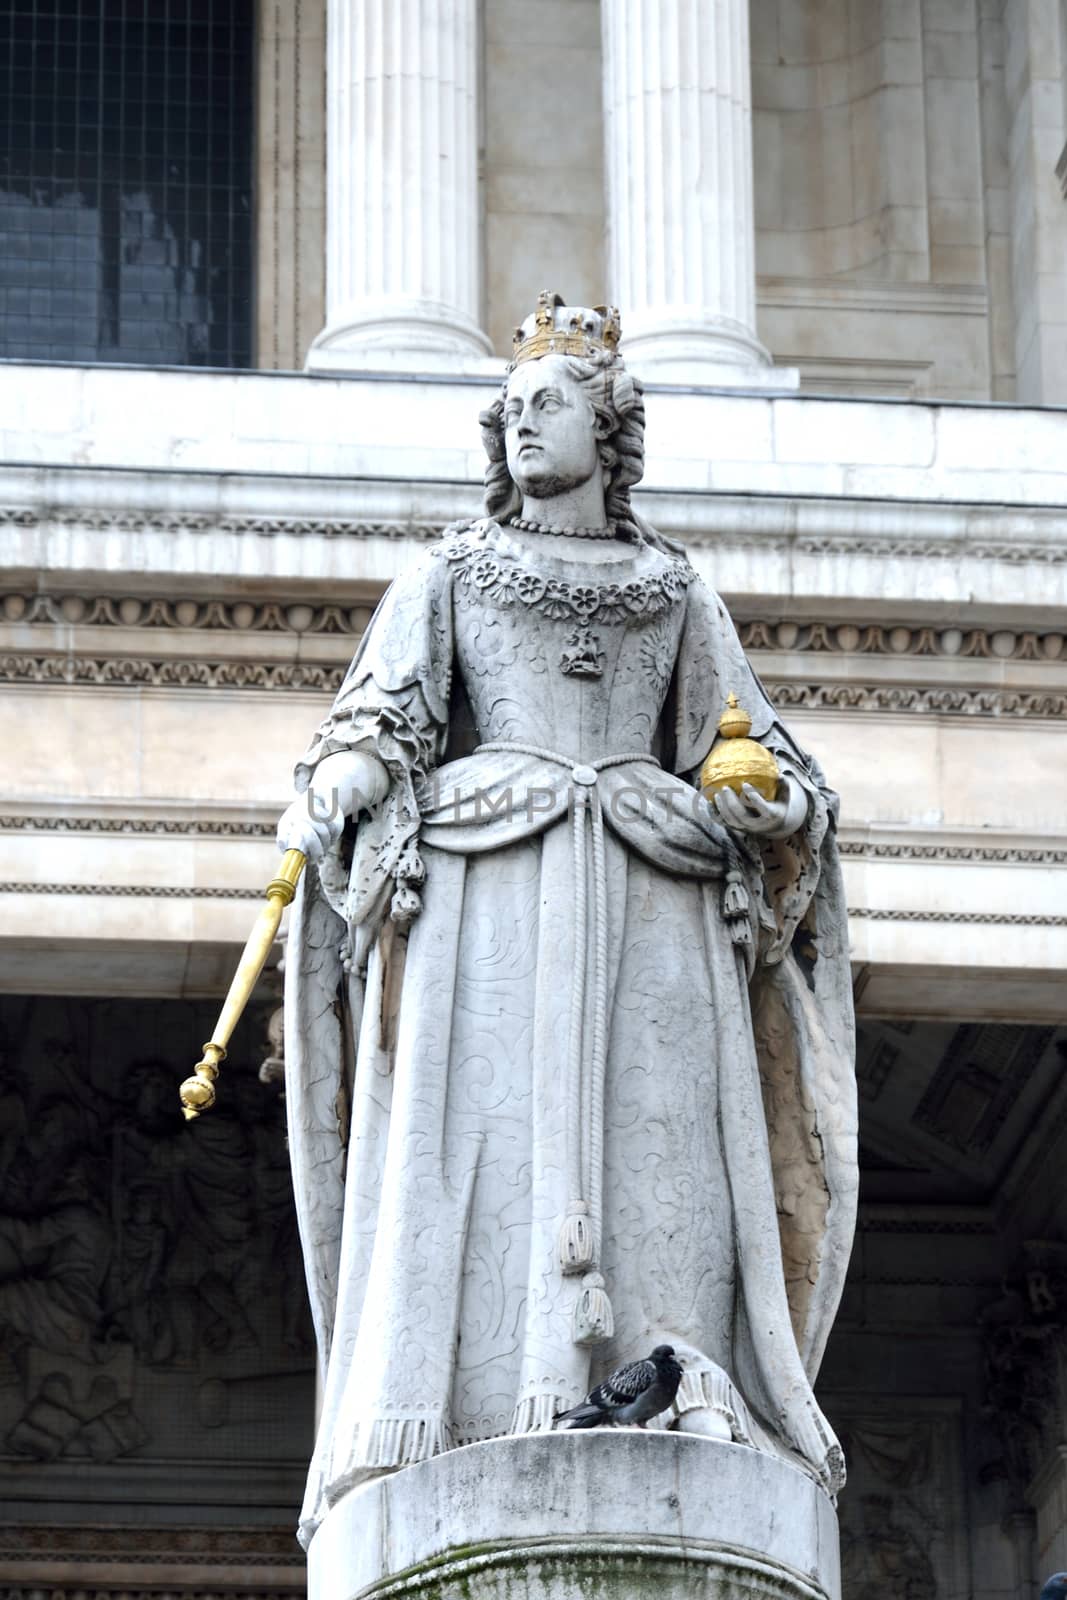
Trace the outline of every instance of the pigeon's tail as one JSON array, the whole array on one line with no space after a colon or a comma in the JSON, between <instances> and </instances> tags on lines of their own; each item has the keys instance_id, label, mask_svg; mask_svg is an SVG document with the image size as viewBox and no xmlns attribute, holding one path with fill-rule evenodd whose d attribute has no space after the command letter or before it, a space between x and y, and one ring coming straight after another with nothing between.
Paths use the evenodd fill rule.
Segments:
<instances>
[{"instance_id":1,"label":"pigeon's tail","mask_svg":"<svg viewBox=\"0 0 1067 1600\"><path fill-rule=\"evenodd\" d=\"M596 1427L603 1424L608 1420L602 1408L588 1402L584 1402L578 1406L568 1411L556 1414L554 1421L559 1422L566 1422L571 1429Z\"/></svg>"}]
</instances>

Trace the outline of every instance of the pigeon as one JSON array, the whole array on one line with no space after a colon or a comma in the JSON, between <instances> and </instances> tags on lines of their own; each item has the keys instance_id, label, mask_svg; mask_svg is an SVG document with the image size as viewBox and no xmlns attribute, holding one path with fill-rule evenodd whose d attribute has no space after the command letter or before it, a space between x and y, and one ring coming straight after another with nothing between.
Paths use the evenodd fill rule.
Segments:
<instances>
[{"instance_id":1,"label":"pigeon","mask_svg":"<svg viewBox=\"0 0 1067 1600\"><path fill-rule=\"evenodd\" d=\"M567 1412L557 1414L555 1420L565 1422L573 1429L632 1424L643 1429L647 1421L669 1408L675 1399L682 1376L682 1368L676 1359L673 1346L659 1345L648 1358L630 1363L618 1369L591 1391L585 1401Z\"/></svg>"},{"instance_id":2,"label":"pigeon","mask_svg":"<svg viewBox=\"0 0 1067 1600\"><path fill-rule=\"evenodd\" d=\"M1040 1600L1067 1600L1067 1572L1062 1572L1053 1575L1047 1580L1041 1592Z\"/></svg>"}]
</instances>

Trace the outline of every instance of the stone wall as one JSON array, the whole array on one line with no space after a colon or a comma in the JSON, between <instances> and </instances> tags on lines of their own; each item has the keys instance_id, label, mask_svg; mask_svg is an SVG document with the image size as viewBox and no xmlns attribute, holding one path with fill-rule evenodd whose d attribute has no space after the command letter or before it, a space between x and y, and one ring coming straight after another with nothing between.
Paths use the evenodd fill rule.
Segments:
<instances>
[{"instance_id":1,"label":"stone wall","mask_svg":"<svg viewBox=\"0 0 1067 1600\"><path fill-rule=\"evenodd\" d=\"M1067 257L1067 50L1061 0L831 0L751 0L751 46L759 335L781 366L798 368L806 392L1059 404L1067 394L1064 261ZM601 17L597 0L485 0L480 48L481 319L498 354L507 353L516 317L546 284L561 285L573 303L598 303L606 293ZM325 0L272 1L259 7L257 175L257 366L299 369L324 319L325 197Z\"/></svg>"}]
</instances>

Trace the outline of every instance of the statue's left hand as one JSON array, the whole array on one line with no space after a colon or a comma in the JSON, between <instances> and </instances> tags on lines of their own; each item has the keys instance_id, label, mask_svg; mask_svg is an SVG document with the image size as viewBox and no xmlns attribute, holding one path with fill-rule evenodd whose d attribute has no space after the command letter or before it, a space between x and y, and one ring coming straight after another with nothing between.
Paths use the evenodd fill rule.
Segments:
<instances>
[{"instance_id":1,"label":"statue's left hand","mask_svg":"<svg viewBox=\"0 0 1067 1600\"><path fill-rule=\"evenodd\" d=\"M765 800L751 784L744 784L740 796L727 786L714 796L714 804L719 818L732 830L768 837L784 837L796 831L803 823L807 810L807 798L801 786L787 776L781 780L775 800Z\"/></svg>"}]
</instances>

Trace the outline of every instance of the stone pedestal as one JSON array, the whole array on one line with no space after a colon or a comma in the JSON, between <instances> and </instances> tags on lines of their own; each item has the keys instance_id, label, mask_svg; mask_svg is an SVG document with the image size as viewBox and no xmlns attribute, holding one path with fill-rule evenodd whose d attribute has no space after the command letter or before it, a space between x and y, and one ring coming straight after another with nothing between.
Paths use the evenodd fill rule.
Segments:
<instances>
[{"instance_id":1,"label":"stone pedestal","mask_svg":"<svg viewBox=\"0 0 1067 1600\"><path fill-rule=\"evenodd\" d=\"M602 5L609 296L623 311L623 352L629 366L645 377L671 382L797 387L797 375L790 369L774 370L756 334L753 187L748 0L679 0L667 7L658 0L633 0L627 5Z\"/></svg>"},{"instance_id":2,"label":"stone pedestal","mask_svg":"<svg viewBox=\"0 0 1067 1600\"><path fill-rule=\"evenodd\" d=\"M480 273L477 170L477 0L415 0L404 8L402 24L392 0L329 0L327 23L327 220L326 325L308 351L309 371L351 371L380 367L413 370L453 370L491 355L491 346L478 324Z\"/></svg>"},{"instance_id":3,"label":"stone pedestal","mask_svg":"<svg viewBox=\"0 0 1067 1600\"><path fill-rule=\"evenodd\" d=\"M434 1600L511 1600L631 1600L646 1593L658 1600L740 1600L751 1595L786 1600L840 1600L837 1518L830 1501L810 1478L780 1460L741 1447L676 1433L601 1430L506 1438L459 1449L362 1486L335 1504L308 1549L310 1600L370 1600L382 1596L432 1596Z\"/></svg>"}]
</instances>

